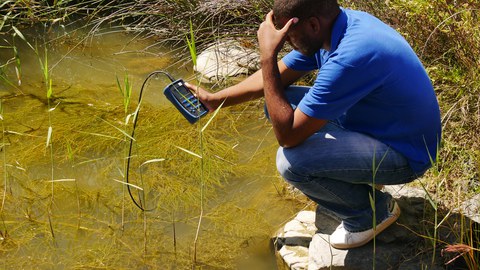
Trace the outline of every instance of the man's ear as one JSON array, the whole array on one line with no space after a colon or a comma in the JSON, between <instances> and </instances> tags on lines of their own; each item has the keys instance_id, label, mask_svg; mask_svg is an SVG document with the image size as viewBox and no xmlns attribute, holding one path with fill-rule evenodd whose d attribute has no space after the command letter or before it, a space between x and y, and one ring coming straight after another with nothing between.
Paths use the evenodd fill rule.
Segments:
<instances>
[{"instance_id":1,"label":"man's ear","mask_svg":"<svg viewBox=\"0 0 480 270\"><path fill-rule=\"evenodd\" d=\"M318 18L314 16L308 18L308 24L311 29L314 33L319 33L321 29L322 23L319 18Z\"/></svg>"}]
</instances>

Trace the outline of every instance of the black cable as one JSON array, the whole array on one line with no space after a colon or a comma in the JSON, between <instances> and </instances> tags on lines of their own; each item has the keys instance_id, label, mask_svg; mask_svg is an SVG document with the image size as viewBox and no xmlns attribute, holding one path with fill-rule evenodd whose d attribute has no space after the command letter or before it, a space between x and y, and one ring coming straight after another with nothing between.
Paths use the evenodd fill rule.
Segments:
<instances>
[{"instance_id":1,"label":"black cable","mask_svg":"<svg viewBox=\"0 0 480 270\"><path fill-rule=\"evenodd\" d=\"M162 74L166 76L173 82L176 80L168 73L164 71L158 70L160 71L155 71L149 74L144 81L141 87L137 108L134 119L132 132L130 138L130 142L128 155L127 162L126 173L126 177L127 189L129 194L132 201L137 207L143 211L151 211L155 209L150 209L146 210L142 205L141 199L140 198L140 203L137 202L134 197L131 191L129 183L129 170L134 136L138 118L144 89L146 84L151 77L158 74Z\"/></svg>"}]
</instances>

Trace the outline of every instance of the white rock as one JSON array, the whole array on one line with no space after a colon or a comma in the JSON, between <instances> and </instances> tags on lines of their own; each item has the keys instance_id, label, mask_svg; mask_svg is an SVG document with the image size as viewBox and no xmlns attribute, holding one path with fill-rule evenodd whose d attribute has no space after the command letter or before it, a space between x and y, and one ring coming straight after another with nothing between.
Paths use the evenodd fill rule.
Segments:
<instances>
[{"instance_id":1,"label":"white rock","mask_svg":"<svg viewBox=\"0 0 480 270\"><path fill-rule=\"evenodd\" d=\"M309 252L307 247L297 246L284 246L280 249L279 253L282 257L287 265L293 270L302 270L307 269L308 263L308 252Z\"/></svg>"},{"instance_id":2,"label":"white rock","mask_svg":"<svg viewBox=\"0 0 480 270\"><path fill-rule=\"evenodd\" d=\"M253 50L242 47L238 41L234 40L224 40L217 42L198 55L197 59L197 63L194 69L201 74L207 81L212 82L227 78L232 76L236 76L242 74L247 74L249 70L255 70L259 69L259 54Z\"/></svg>"},{"instance_id":3,"label":"white rock","mask_svg":"<svg viewBox=\"0 0 480 270\"><path fill-rule=\"evenodd\" d=\"M391 194L394 198L406 197L413 198L411 197L422 198L427 198L427 196L426 192L422 189L407 186L403 184L399 184L401 185L388 185L384 186L384 191L385 191Z\"/></svg>"},{"instance_id":4,"label":"white rock","mask_svg":"<svg viewBox=\"0 0 480 270\"><path fill-rule=\"evenodd\" d=\"M284 228L284 232L295 231L300 232L305 230L305 226L299 221L295 219L292 220L285 224Z\"/></svg>"},{"instance_id":5,"label":"white rock","mask_svg":"<svg viewBox=\"0 0 480 270\"><path fill-rule=\"evenodd\" d=\"M309 247L309 259L308 270L328 269L331 267L343 267L345 259L348 252L347 250L340 250L332 248L329 243L329 235L323 234L315 234L313 237ZM325 252L329 250L331 252Z\"/></svg>"},{"instance_id":6,"label":"white rock","mask_svg":"<svg viewBox=\"0 0 480 270\"><path fill-rule=\"evenodd\" d=\"M303 223L307 224L311 224L315 223L315 217L316 213L313 211L302 211L298 213L295 219Z\"/></svg>"},{"instance_id":7,"label":"white rock","mask_svg":"<svg viewBox=\"0 0 480 270\"><path fill-rule=\"evenodd\" d=\"M466 201L462 204L460 212L471 219L477 223L480 223L480 194L477 194L470 199Z\"/></svg>"},{"instance_id":8,"label":"white rock","mask_svg":"<svg viewBox=\"0 0 480 270\"><path fill-rule=\"evenodd\" d=\"M282 235L286 238L311 238L312 236L312 234L305 231L289 231L287 232L286 232Z\"/></svg>"}]
</instances>

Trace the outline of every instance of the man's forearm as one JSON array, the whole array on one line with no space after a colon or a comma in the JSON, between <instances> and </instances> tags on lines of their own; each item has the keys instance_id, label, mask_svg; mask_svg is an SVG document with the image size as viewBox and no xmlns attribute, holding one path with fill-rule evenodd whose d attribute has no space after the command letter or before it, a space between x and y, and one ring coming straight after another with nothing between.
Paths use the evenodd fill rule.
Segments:
<instances>
[{"instance_id":1,"label":"man's forearm","mask_svg":"<svg viewBox=\"0 0 480 270\"><path fill-rule=\"evenodd\" d=\"M280 145L284 145L284 140L292 128L294 117L294 111L286 98L283 90L284 88L280 75L279 68L275 57L264 59L262 59L262 70L264 85L264 90L265 100L275 134Z\"/></svg>"},{"instance_id":2,"label":"man's forearm","mask_svg":"<svg viewBox=\"0 0 480 270\"><path fill-rule=\"evenodd\" d=\"M209 98L211 104L216 105L215 108L219 106L226 99L224 106L229 106L252 100L262 97L264 94L263 90L264 86L263 70L259 70L244 80L237 84L212 94ZM306 71L297 71L290 69L281 61L275 64L281 77L282 89L284 89L296 81L308 72Z\"/></svg>"},{"instance_id":3,"label":"man's forearm","mask_svg":"<svg viewBox=\"0 0 480 270\"><path fill-rule=\"evenodd\" d=\"M259 98L263 96L263 80L261 70L259 70L241 82L237 84L212 94L208 102L215 105L217 107L225 100L224 106L229 106L238 104Z\"/></svg>"}]
</instances>

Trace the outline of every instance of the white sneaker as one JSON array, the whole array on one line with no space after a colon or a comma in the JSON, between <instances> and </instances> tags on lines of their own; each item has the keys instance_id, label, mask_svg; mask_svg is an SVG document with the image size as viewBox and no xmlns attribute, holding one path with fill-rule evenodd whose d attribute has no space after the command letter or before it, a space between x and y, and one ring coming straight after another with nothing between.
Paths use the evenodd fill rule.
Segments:
<instances>
[{"instance_id":1,"label":"white sneaker","mask_svg":"<svg viewBox=\"0 0 480 270\"><path fill-rule=\"evenodd\" d=\"M342 222L332 234L330 237L330 245L337 249L348 249L362 246L366 244L370 241L376 236L396 221L400 215L401 211L397 203L392 199L393 205L388 217L381 222L382 223L377 224L375 230L373 228L371 229L359 232L350 232L345 229Z\"/></svg>"}]
</instances>

